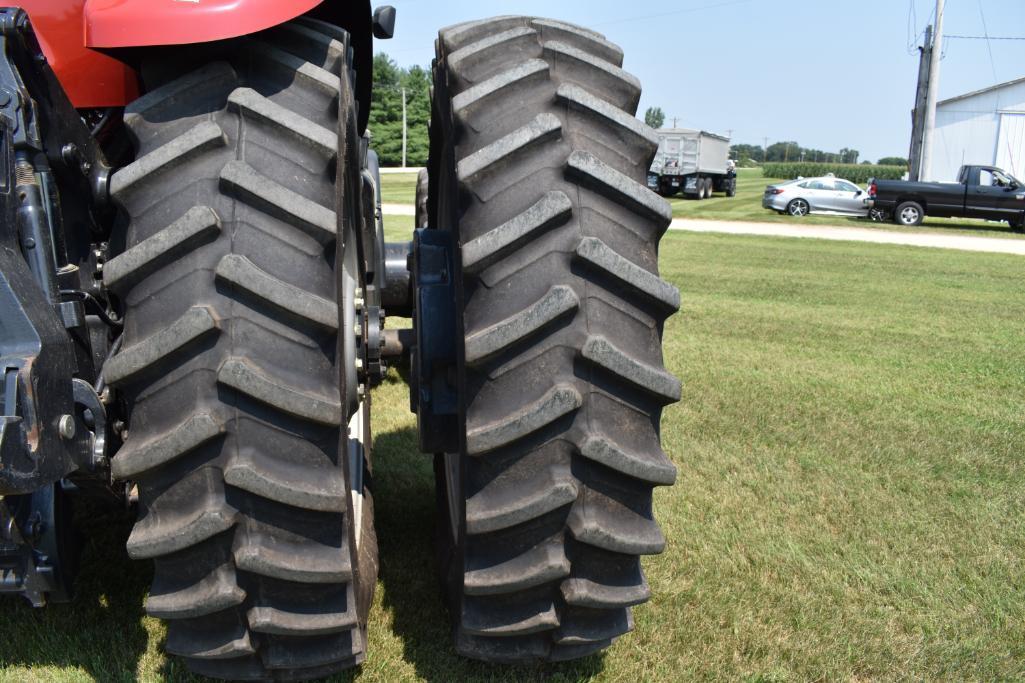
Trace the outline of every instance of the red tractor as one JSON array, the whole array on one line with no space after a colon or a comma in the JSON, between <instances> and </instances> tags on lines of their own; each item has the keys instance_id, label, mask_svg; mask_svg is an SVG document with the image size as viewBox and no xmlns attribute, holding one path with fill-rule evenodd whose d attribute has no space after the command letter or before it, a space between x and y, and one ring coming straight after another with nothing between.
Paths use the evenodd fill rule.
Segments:
<instances>
[{"instance_id":1,"label":"red tractor","mask_svg":"<svg viewBox=\"0 0 1025 683\"><path fill-rule=\"evenodd\" d=\"M155 565L146 611L168 622L166 649L201 674L228 679L312 679L362 662L378 565L371 484L370 391L391 363L407 363L421 450L435 458L439 563L458 652L487 661L558 661L595 653L632 628L631 608L650 597L638 556L660 552L666 542L652 516L652 487L673 484L677 471L658 444L661 409L680 398L680 383L662 367L663 321L679 307L679 291L658 277L657 244L672 217L667 203L644 186L658 138L634 117L641 87L622 67L622 51L598 33L565 23L528 17L501 17L442 29L434 62L430 162L416 202L421 209L413 243L384 243L376 159L365 130L371 105L372 39L392 36L396 12L361 0L26 0L24 8L0 9L0 365L0 592L23 596L36 605L71 599L75 560L70 507L87 495L138 506L127 552ZM385 313L413 319L410 330L385 330Z\"/></svg>"}]
</instances>

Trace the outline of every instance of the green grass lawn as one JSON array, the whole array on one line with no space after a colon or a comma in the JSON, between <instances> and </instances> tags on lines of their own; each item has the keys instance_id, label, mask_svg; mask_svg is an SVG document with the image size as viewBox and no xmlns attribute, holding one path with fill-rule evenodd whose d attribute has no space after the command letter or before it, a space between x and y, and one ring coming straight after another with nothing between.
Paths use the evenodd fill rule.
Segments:
<instances>
[{"instance_id":1,"label":"green grass lawn","mask_svg":"<svg viewBox=\"0 0 1025 683\"><path fill-rule=\"evenodd\" d=\"M891 222L877 223L863 219L835 216L813 215L799 219L762 208L761 201L765 186L780 180L763 177L760 169L739 169L737 195L731 199L720 193L707 200L698 201L677 196L670 199L674 217L714 220L768 222L795 225L832 225L909 232L920 232L1025 239L1025 234L1013 231L1008 224L966 219L927 218L922 226L908 229ZM382 196L384 202L412 204L415 200L416 174L387 174L382 176Z\"/></svg>"},{"instance_id":2,"label":"green grass lawn","mask_svg":"<svg viewBox=\"0 0 1025 683\"><path fill-rule=\"evenodd\" d=\"M1021 257L865 244L672 232L662 242L662 274L682 289L683 310L665 328L666 364L683 380L684 398L663 415L663 444L681 472L676 487L656 490L655 509L669 543L665 554L644 561L653 600L635 610L636 628L603 656L537 669L507 668L467 662L454 655L434 573L432 546L434 502L430 459L415 452L415 419L408 413L407 390L394 370L375 392L375 485L382 572L371 623L369 659L360 672L336 680L516 681L857 680L1012 680L1025 678L1025 301ZM76 604L36 611L10 600L0 607L0 679L7 681L188 680L181 667L159 653L165 629L141 611L151 569L128 560L123 549L129 523L123 515L99 509L83 521L91 528ZM408 237L412 219L388 219L389 239Z\"/></svg>"}]
</instances>

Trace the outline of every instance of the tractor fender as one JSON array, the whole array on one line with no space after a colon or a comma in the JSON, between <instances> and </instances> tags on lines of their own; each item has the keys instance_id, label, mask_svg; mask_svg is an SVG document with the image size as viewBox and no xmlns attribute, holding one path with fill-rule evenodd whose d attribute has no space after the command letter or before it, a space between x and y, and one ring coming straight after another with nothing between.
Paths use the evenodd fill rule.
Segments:
<instances>
[{"instance_id":1,"label":"tractor fender","mask_svg":"<svg viewBox=\"0 0 1025 683\"><path fill-rule=\"evenodd\" d=\"M110 48L184 44L213 41L236 37L260 31L290 20L305 13L320 4L322 0L86 0L83 9L83 17L85 45L92 48Z\"/></svg>"}]
</instances>

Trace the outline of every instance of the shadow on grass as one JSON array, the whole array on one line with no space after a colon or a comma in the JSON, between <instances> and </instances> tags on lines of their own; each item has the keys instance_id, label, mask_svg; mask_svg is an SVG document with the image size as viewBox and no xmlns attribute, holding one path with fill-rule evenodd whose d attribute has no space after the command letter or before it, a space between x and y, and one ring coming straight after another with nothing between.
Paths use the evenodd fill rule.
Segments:
<instances>
[{"instance_id":1,"label":"shadow on grass","mask_svg":"<svg viewBox=\"0 0 1025 683\"><path fill-rule=\"evenodd\" d=\"M380 585L383 607L392 617L392 631L402 642L404 659L414 666L418 675L427 681L478 680L580 680L599 674L604 666L604 654L598 654L574 662L531 667L486 664L461 658L455 653L447 610L443 602L435 557L435 517L434 478L431 457L418 452L416 429L404 428L378 435L374 444L376 526L380 553ZM372 662L375 654L371 649L367 659Z\"/></svg>"},{"instance_id":2,"label":"shadow on grass","mask_svg":"<svg viewBox=\"0 0 1025 683\"><path fill-rule=\"evenodd\" d=\"M41 609L33 609L23 598L7 597L0 601L0 666L9 667L77 669L100 681L136 681L138 663L146 651L148 636L142 624L144 598L153 573L148 563L133 562L127 555L125 545L134 517L122 509L88 498L75 499L75 524L81 533L83 547L73 602L66 604L51 604ZM50 676L40 672L31 672L29 678L35 675ZM66 670L55 677L67 675Z\"/></svg>"}]
</instances>

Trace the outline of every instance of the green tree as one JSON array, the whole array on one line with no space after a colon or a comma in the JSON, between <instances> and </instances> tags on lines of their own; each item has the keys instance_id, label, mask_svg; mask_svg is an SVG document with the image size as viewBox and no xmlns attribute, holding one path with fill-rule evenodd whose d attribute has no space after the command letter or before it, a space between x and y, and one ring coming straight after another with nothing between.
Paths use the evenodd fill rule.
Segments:
<instances>
[{"instance_id":1,"label":"green tree","mask_svg":"<svg viewBox=\"0 0 1025 683\"><path fill-rule=\"evenodd\" d=\"M374 79L373 100L368 127L371 135L371 145L377 152L383 166L399 166L402 162L402 101L404 92L406 101L407 147L406 163L410 166L421 166L426 165L429 147L428 138L428 122L430 118L430 96L431 78L429 70L416 66L401 68L383 52L374 58Z\"/></svg>"},{"instance_id":2,"label":"green tree","mask_svg":"<svg viewBox=\"0 0 1025 683\"><path fill-rule=\"evenodd\" d=\"M663 126L665 119L665 115L663 111L660 107L649 107L645 112L644 119L646 124L652 128L658 129Z\"/></svg>"},{"instance_id":3,"label":"green tree","mask_svg":"<svg viewBox=\"0 0 1025 683\"><path fill-rule=\"evenodd\" d=\"M879 165L908 166L909 162L907 158L894 156L880 158L876 163Z\"/></svg>"}]
</instances>

